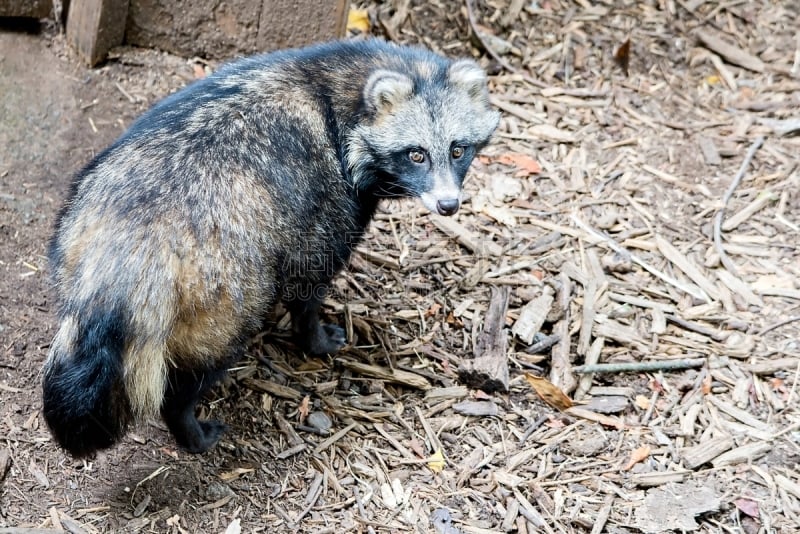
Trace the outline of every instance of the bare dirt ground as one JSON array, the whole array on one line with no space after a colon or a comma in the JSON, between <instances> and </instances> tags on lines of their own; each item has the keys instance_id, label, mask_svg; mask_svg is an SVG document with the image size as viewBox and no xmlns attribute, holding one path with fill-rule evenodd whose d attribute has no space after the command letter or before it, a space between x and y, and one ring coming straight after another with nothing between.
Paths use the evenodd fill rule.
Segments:
<instances>
[{"instance_id":1,"label":"bare dirt ground","mask_svg":"<svg viewBox=\"0 0 800 534\"><path fill-rule=\"evenodd\" d=\"M800 136L800 13L796 2L474 2L471 25L466 3L399 0L368 6L374 33L402 42L424 44L449 55L475 55L490 71L493 101L505 113L495 140L473 168L467 187L470 198L453 223L428 215L413 201L388 203L379 214L361 251L338 280L327 309L330 319L346 326L352 345L335 358L308 360L285 341L286 318L278 309L273 329L254 339L248 355L203 405L203 413L224 419L231 428L216 449L200 457L177 450L160 421L141 423L116 447L87 462L71 460L53 445L40 414L39 372L55 327L44 254L52 223L73 174L153 102L205 73L206 64L149 50L121 49L99 70L80 67L54 28L29 33L0 28L0 504L0 532L364 532L676 532L800 532ZM510 375L508 392L485 393L462 385L457 369L484 347L482 331L499 343ZM579 366L597 363L634 364L634 370L586 373ZM525 373L550 380L534 383L550 402L537 395ZM560 390L577 402L569 409L556 397ZM643 367L667 363L685 367L671 370Z\"/></svg>"}]
</instances>

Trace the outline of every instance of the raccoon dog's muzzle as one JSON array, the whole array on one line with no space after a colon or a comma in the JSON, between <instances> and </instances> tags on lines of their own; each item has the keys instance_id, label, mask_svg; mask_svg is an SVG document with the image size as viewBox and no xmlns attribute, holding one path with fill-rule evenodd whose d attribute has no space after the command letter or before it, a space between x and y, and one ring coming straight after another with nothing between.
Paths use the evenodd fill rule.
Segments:
<instances>
[{"instance_id":1,"label":"raccoon dog's muzzle","mask_svg":"<svg viewBox=\"0 0 800 534\"><path fill-rule=\"evenodd\" d=\"M461 189L454 180L452 176L447 175L445 176L435 176L433 182L433 187L428 191L423 192L420 196L421 201L425 207L434 213L445 216L452 216L458 211L461 201Z\"/></svg>"}]
</instances>

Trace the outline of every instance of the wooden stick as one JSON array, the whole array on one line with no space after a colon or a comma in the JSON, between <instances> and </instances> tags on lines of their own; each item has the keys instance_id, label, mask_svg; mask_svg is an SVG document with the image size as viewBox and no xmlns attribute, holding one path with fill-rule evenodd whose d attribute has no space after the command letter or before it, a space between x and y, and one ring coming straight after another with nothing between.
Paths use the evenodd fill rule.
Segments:
<instances>
[{"instance_id":1,"label":"wooden stick","mask_svg":"<svg viewBox=\"0 0 800 534\"><path fill-rule=\"evenodd\" d=\"M722 199L722 206L715 215L713 231L714 245L722 263L728 271L738 276L737 269L724 250L722 246L721 237L721 230L723 219L725 209L733 194L743 178L746 170L758 149L760 148L764 141L764 136L759 136L750 147L737 174Z\"/></svg>"},{"instance_id":2,"label":"wooden stick","mask_svg":"<svg viewBox=\"0 0 800 534\"><path fill-rule=\"evenodd\" d=\"M643 372L663 370L671 370L701 367L706 364L706 358L695 358L693 359L686 359L655 361L606 363L578 366L574 367L573 371L580 373L596 373Z\"/></svg>"},{"instance_id":3,"label":"wooden stick","mask_svg":"<svg viewBox=\"0 0 800 534\"><path fill-rule=\"evenodd\" d=\"M508 333L505 327L505 320L509 301L510 291L509 287L493 288L491 290L491 300L484 319L483 331L479 334L475 345L473 358L465 359L458 365L458 374L461 382L472 388L480 389L488 393L499 391L505 392L509 391L508 348Z\"/></svg>"},{"instance_id":4,"label":"wooden stick","mask_svg":"<svg viewBox=\"0 0 800 534\"><path fill-rule=\"evenodd\" d=\"M537 87L542 88L547 87L548 85L525 74L511 65L495 52L483 38L481 34L477 29L477 26L471 0L465 0L465 4L468 16L469 23L472 31L475 36L486 51L493 59L507 71L516 74L521 75L523 79Z\"/></svg>"},{"instance_id":5,"label":"wooden stick","mask_svg":"<svg viewBox=\"0 0 800 534\"><path fill-rule=\"evenodd\" d=\"M572 218L575 223L586 232L602 241L606 242L610 248L616 252L628 258L658 278L691 295L697 299L707 301L707 297L704 292L695 286L685 284L673 278L648 264L643 260L626 249L619 244L612 238L592 228L573 214Z\"/></svg>"},{"instance_id":6,"label":"wooden stick","mask_svg":"<svg viewBox=\"0 0 800 534\"><path fill-rule=\"evenodd\" d=\"M794 316L765 327L760 330L757 335L761 336L768 332L793 322L800 321L800 316Z\"/></svg>"}]
</instances>

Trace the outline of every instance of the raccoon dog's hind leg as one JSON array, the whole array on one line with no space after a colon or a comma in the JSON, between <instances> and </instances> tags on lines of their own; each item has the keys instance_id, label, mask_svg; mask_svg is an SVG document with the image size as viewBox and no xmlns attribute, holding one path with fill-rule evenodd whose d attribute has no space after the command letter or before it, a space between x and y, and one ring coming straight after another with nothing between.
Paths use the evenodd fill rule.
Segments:
<instances>
[{"instance_id":1,"label":"raccoon dog's hind leg","mask_svg":"<svg viewBox=\"0 0 800 534\"><path fill-rule=\"evenodd\" d=\"M227 427L224 423L214 420L198 420L195 414L196 406L198 402L224 374L227 366L220 366L211 368L187 370L179 369L172 369L169 374L167 388L161 410L162 416L170 431L179 445L188 452L196 454L205 452L216 444Z\"/></svg>"}]
</instances>

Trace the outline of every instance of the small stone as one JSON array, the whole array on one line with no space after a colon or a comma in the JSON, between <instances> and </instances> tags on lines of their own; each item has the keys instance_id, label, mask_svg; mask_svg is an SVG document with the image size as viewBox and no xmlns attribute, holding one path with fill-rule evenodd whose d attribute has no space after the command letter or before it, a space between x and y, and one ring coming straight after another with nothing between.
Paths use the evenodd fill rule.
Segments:
<instances>
[{"instance_id":1,"label":"small stone","mask_svg":"<svg viewBox=\"0 0 800 534\"><path fill-rule=\"evenodd\" d=\"M333 425L331 419L323 412L319 411L315 411L310 413L306 421L308 426L312 427L316 429L322 433L328 433Z\"/></svg>"},{"instance_id":2,"label":"small stone","mask_svg":"<svg viewBox=\"0 0 800 534\"><path fill-rule=\"evenodd\" d=\"M206 489L205 494L205 498L209 501L217 501L221 499L226 497L235 495L234 491L227 485L220 482L215 481L210 483Z\"/></svg>"}]
</instances>

